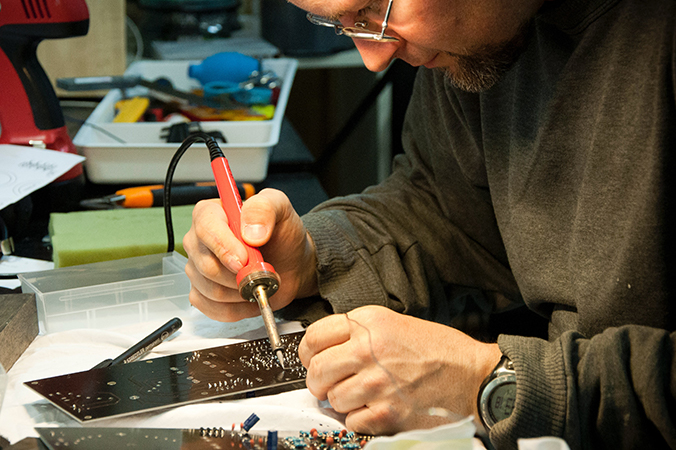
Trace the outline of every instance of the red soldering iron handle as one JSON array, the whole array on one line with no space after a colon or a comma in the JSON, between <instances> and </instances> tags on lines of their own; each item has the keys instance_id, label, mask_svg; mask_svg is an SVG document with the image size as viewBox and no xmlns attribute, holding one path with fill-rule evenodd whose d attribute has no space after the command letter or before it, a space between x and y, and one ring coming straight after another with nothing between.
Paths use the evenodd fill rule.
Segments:
<instances>
[{"instance_id":1,"label":"red soldering iron handle","mask_svg":"<svg viewBox=\"0 0 676 450\"><path fill-rule=\"evenodd\" d=\"M241 213L242 201L228 163L226 157L218 157L212 160L211 164L222 205L228 218L229 227L237 239L245 245L248 255L248 260L244 268L239 271L237 275L237 282L239 286L244 279L258 273L278 278L272 265L265 262L260 252L257 248L250 246L243 241L241 234ZM276 292L277 285L274 289Z\"/></svg>"}]
</instances>

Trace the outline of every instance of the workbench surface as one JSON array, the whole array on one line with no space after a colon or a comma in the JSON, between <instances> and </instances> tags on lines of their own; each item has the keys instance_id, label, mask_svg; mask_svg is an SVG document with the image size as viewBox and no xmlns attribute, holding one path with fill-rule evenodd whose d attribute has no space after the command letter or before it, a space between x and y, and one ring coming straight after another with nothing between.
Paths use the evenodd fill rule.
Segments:
<instances>
[{"instance_id":1,"label":"workbench surface","mask_svg":"<svg viewBox=\"0 0 676 450\"><path fill-rule=\"evenodd\" d=\"M107 358L114 358L162 324L162 322L148 322L118 327L109 331L89 330L72 330L37 337L9 372L9 381L4 404L0 412L0 434L12 444L26 437L37 437L34 427L66 426L71 427L195 428L206 427L222 427L229 430L234 422L238 425L254 413L261 418L254 430L281 430L292 431L316 429L333 430L344 428L343 417L333 411L327 403L316 400L306 388L268 396L236 400L217 400L201 402L154 412L142 413L81 424L58 409L23 383L27 381L87 370ZM222 323L211 320L194 308L182 318L183 326L173 337L165 341L142 359L147 359L265 337L262 319L258 317L231 324ZM280 335L301 330L300 324L296 322L280 323Z\"/></svg>"}]
</instances>

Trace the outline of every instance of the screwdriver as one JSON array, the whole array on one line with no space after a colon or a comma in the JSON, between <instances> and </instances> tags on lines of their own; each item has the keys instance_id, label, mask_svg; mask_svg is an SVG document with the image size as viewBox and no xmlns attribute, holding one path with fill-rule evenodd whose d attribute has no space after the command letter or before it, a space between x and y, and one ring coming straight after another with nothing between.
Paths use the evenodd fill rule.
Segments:
<instances>
[{"instance_id":1,"label":"screwdriver","mask_svg":"<svg viewBox=\"0 0 676 450\"><path fill-rule=\"evenodd\" d=\"M280 279L271 264L265 262L259 250L244 243L241 234L241 221L240 221L242 201L227 160L219 147L215 145L209 147L211 160L211 164L222 205L228 219L229 227L238 240L245 245L248 255L248 264L237 273L236 278L240 295L245 300L258 303L271 346L282 368L286 368L284 359L283 346L277 330L273 313L268 301L268 299L278 291Z\"/></svg>"},{"instance_id":2,"label":"screwdriver","mask_svg":"<svg viewBox=\"0 0 676 450\"><path fill-rule=\"evenodd\" d=\"M108 209L116 207L133 208L144 208L163 205L164 197L164 185L153 185L132 187L119 190L113 194L98 198L81 200L80 206L89 209ZM198 182L193 184L179 185L172 187L172 206L194 204L203 199L214 198L218 195L217 187L214 182ZM236 184L240 197L246 199L254 195L256 188L250 183Z\"/></svg>"}]
</instances>

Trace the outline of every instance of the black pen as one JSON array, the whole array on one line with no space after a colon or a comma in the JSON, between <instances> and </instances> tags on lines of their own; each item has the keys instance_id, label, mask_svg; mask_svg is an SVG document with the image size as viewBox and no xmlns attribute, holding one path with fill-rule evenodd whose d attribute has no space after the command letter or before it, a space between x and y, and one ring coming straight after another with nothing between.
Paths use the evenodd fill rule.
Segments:
<instances>
[{"instance_id":1,"label":"black pen","mask_svg":"<svg viewBox=\"0 0 676 450\"><path fill-rule=\"evenodd\" d=\"M107 359L96 365L91 369L96 369L105 368L113 365L130 363L139 359L174 333L183 325L179 318L175 317L167 322L159 328L134 345L114 359Z\"/></svg>"}]
</instances>

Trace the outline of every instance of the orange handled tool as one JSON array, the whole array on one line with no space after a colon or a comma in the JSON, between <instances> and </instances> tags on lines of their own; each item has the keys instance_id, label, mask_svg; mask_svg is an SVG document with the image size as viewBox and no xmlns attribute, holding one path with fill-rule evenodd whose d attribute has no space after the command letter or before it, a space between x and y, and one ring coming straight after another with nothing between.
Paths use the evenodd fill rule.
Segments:
<instances>
[{"instance_id":1,"label":"orange handled tool","mask_svg":"<svg viewBox=\"0 0 676 450\"><path fill-rule=\"evenodd\" d=\"M115 207L134 208L144 208L163 205L164 197L164 185L150 185L146 186L131 187L119 190L114 194L99 198L81 200L81 207L91 209L107 209ZM203 199L215 198L219 195L215 182L198 182L193 184L179 185L172 188L172 206L194 204ZM255 194L255 187L249 183L241 183L236 186L240 196L245 199Z\"/></svg>"},{"instance_id":2,"label":"orange handled tool","mask_svg":"<svg viewBox=\"0 0 676 450\"><path fill-rule=\"evenodd\" d=\"M242 202L227 160L222 153L211 152L211 164L222 205L228 219L230 228L234 235L245 245L248 255L247 265L237 273L236 278L240 295L251 303L257 300L272 349L277 356L281 366L285 367L284 360L283 347L277 330L273 314L268 299L277 292L280 280L272 265L265 262L259 250L244 243L241 234L241 212Z\"/></svg>"}]
</instances>

